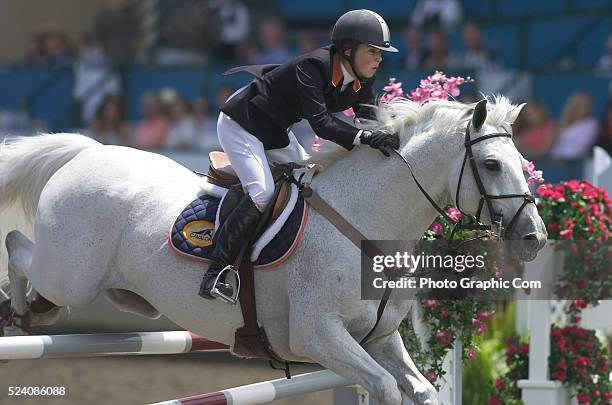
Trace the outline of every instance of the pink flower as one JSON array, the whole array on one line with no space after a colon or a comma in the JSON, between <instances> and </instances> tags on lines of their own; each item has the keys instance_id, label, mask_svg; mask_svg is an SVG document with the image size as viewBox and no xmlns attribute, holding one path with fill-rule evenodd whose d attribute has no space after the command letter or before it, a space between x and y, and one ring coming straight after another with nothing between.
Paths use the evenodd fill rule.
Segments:
<instances>
[{"instance_id":1,"label":"pink flower","mask_svg":"<svg viewBox=\"0 0 612 405\"><path fill-rule=\"evenodd\" d=\"M455 221L459 220L459 219L462 215L461 211L456 208L452 207L448 209L447 213L452 220Z\"/></svg>"},{"instance_id":2,"label":"pink flower","mask_svg":"<svg viewBox=\"0 0 612 405\"><path fill-rule=\"evenodd\" d=\"M489 319L494 313L494 311L489 311L483 310L478 313L478 318L481 320L485 321Z\"/></svg>"},{"instance_id":3,"label":"pink flower","mask_svg":"<svg viewBox=\"0 0 612 405\"><path fill-rule=\"evenodd\" d=\"M540 184L544 182L544 180L542 176L542 171L535 170L535 164L531 161L526 161L523 166L523 170L527 172L529 177L528 177L527 181L529 185L536 184Z\"/></svg>"},{"instance_id":4,"label":"pink flower","mask_svg":"<svg viewBox=\"0 0 612 405\"><path fill-rule=\"evenodd\" d=\"M433 383L437 380L438 376L436 372L432 370L429 370L425 375L426 378L432 383Z\"/></svg>"},{"instance_id":5,"label":"pink flower","mask_svg":"<svg viewBox=\"0 0 612 405\"><path fill-rule=\"evenodd\" d=\"M440 312L440 318L442 318L443 319L448 317L449 316L449 312L448 309L444 308L442 308Z\"/></svg>"},{"instance_id":6,"label":"pink flower","mask_svg":"<svg viewBox=\"0 0 612 405\"><path fill-rule=\"evenodd\" d=\"M382 87L385 94L381 97L382 101L388 101L396 97L403 97L404 95L401 82L395 82L396 78L390 78L388 86Z\"/></svg>"},{"instance_id":7,"label":"pink flower","mask_svg":"<svg viewBox=\"0 0 612 405\"><path fill-rule=\"evenodd\" d=\"M520 353L525 355L529 353L529 344L525 343L521 343L519 346L519 351Z\"/></svg>"},{"instance_id":8,"label":"pink flower","mask_svg":"<svg viewBox=\"0 0 612 405\"><path fill-rule=\"evenodd\" d=\"M433 75L427 77L427 80L431 82L437 82L444 81L446 80L446 76L442 73L444 72L436 71L435 72Z\"/></svg>"},{"instance_id":9,"label":"pink flower","mask_svg":"<svg viewBox=\"0 0 612 405\"><path fill-rule=\"evenodd\" d=\"M475 359L477 355L477 351L472 347L470 347L467 351L467 357L470 361L471 360Z\"/></svg>"},{"instance_id":10,"label":"pink flower","mask_svg":"<svg viewBox=\"0 0 612 405\"><path fill-rule=\"evenodd\" d=\"M495 385L498 390L503 390L505 387L505 383L502 377L500 377L496 379Z\"/></svg>"},{"instance_id":11,"label":"pink flower","mask_svg":"<svg viewBox=\"0 0 612 405\"><path fill-rule=\"evenodd\" d=\"M428 309L432 309L438 306L438 301L436 300L431 300L427 299L425 300L424 301L423 306Z\"/></svg>"},{"instance_id":12,"label":"pink flower","mask_svg":"<svg viewBox=\"0 0 612 405\"><path fill-rule=\"evenodd\" d=\"M442 235L443 233L443 228L441 224L437 222L434 222L430 225L429 229L438 235Z\"/></svg>"},{"instance_id":13,"label":"pink flower","mask_svg":"<svg viewBox=\"0 0 612 405\"><path fill-rule=\"evenodd\" d=\"M416 102L424 103L430 100L447 100L449 96L456 97L460 94L459 86L467 81L473 81L469 78L465 79L461 77L446 77L443 72L437 71L432 75L421 80L418 87L409 92L411 99ZM392 88L391 83L388 87Z\"/></svg>"}]
</instances>

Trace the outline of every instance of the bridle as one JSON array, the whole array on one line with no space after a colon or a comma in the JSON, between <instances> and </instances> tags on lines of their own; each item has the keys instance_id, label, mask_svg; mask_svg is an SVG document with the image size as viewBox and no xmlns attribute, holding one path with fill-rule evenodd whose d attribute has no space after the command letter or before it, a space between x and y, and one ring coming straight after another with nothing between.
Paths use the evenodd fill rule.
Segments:
<instances>
[{"instance_id":1,"label":"bridle","mask_svg":"<svg viewBox=\"0 0 612 405\"><path fill-rule=\"evenodd\" d=\"M535 204L535 198L528 192L521 194L512 194L492 195L487 192L479 172L473 153L472 146L482 141L494 138L510 138L513 136L506 132L499 132L487 134L472 140L470 129L472 122L471 118L467 125L464 144L465 148L465 152L456 190L456 196L455 200L456 206L463 215L471 219L470 223L463 223L453 220L435 201L426 191L416 177L411 166L405 157L401 155L398 150L393 150L404 162L408 167L414 180L421 191L431 204L443 217L447 221L454 226L451 236L451 241L456 230L460 229L483 230L491 230L494 224L498 234L503 239L510 231L515 224L519 216L527 205L531 203ZM480 194L480 199L476 215L474 216L467 214L461 210L459 203L459 196L464 170L468 160ZM506 228L502 227L503 215L494 213L492 200L505 199L509 198L523 198L523 203L511 219ZM480 221L481 213L486 202L493 225L485 225Z\"/></svg>"}]
</instances>

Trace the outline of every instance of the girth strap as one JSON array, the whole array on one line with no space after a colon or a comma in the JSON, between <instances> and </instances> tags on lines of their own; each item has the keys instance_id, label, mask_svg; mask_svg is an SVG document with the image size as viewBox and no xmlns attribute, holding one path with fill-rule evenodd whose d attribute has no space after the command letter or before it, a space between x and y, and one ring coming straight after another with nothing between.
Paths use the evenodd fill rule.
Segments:
<instances>
[{"instance_id":1,"label":"girth strap","mask_svg":"<svg viewBox=\"0 0 612 405\"><path fill-rule=\"evenodd\" d=\"M324 200L313 190L308 186L303 186L300 191L302 196L310 205L333 225L345 236L361 251L361 241L368 239L353 226L339 213ZM377 318L375 324L372 328L360 342L360 345L364 345L372 334L380 322L389 299L392 292L387 283L384 293L377 310ZM371 251L365 252L366 256L372 258L376 255L384 254L376 247L372 245ZM389 272L385 272L389 280L392 276Z\"/></svg>"}]
</instances>

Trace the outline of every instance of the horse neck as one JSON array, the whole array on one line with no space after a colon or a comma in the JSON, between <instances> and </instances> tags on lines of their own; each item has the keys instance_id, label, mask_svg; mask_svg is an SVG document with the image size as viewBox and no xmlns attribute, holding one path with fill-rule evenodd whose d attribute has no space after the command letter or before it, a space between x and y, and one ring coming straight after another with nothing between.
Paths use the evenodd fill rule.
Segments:
<instances>
[{"instance_id":1,"label":"horse neck","mask_svg":"<svg viewBox=\"0 0 612 405\"><path fill-rule=\"evenodd\" d=\"M313 186L319 194L354 226L369 239L388 240L412 240L420 238L436 216L437 212L416 185L407 166L398 156L394 155L390 158L384 158L378 151L362 146L336 163L316 179ZM443 140L433 142L420 134L414 136L402 150L402 154L407 157L419 181L430 195L443 207L449 200L447 190L449 157L453 153Z\"/></svg>"}]
</instances>

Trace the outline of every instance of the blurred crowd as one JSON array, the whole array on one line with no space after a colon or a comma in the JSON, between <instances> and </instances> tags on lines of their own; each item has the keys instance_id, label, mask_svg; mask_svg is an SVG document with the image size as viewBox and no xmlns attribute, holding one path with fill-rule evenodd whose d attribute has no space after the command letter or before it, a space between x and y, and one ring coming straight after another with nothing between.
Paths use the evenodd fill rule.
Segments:
<instances>
[{"instance_id":1,"label":"blurred crowd","mask_svg":"<svg viewBox=\"0 0 612 405\"><path fill-rule=\"evenodd\" d=\"M156 89L142 96L142 120L128 123L120 67L136 63L147 63L159 66L176 66L194 64L214 64L224 66L242 64L279 63L328 43L329 29L288 32L283 19L267 11L255 10L239 0L158 0L155 40L149 42L142 40L147 34L139 19L138 2L127 0L109 0L91 22L91 28L75 43L56 25L51 25L32 35L25 59L26 64L50 66L73 66L75 71L74 98L80 101L82 124L89 135L106 143L123 144L141 148L205 148L216 144L215 119L219 106L234 89L226 87L219 90L213 100L202 97L189 100L172 89ZM400 43L401 55L386 62L387 66L411 71L462 70L478 72L495 70L504 67L504 62L488 44L476 22L465 19L461 2L457 0L417 0L408 25L403 30L393 26L394 44ZM560 117L552 117L543 101L529 99L515 126L516 140L521 151L530 156L549 156L556 159L570 159L584 157L596 143L610 150L612 143L612 102L607 108L603 117L596 117L592 96L579 92L570 96ZM612 70L612 35L610 35L596 69ZM449 44L449 32L460 32L461 44L454 49Z\"/></svg>"}]
</instances>

